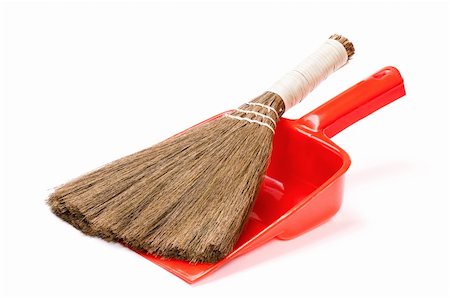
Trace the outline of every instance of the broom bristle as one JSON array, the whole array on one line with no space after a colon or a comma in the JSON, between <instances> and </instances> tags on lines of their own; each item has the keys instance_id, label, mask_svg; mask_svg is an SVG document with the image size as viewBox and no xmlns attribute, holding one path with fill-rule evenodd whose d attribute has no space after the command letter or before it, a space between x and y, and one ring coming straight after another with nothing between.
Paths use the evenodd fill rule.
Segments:
<instances>
[{"instance_id":1,"label":"broom bristle","mask_svg":"<svg viewBox=\"0 0 450 298\"><path fill-rule=\"evenodd\" d=\"M276 123L284 112L285 106L280 96L271 92L266 92L250 102L220 117L197 126L151 147L115 161L59 187L48 199L48 203L55 214L87 235L100 237L108 241L122 242L134 249L169 258L175 258L194 262L216 262L225 257L233 248L253 206L256 195L266 170L272 147L272 141ZM353 53L353 47L349 41L341 36L335 35L329 38L341 41L350 57Z\"/></svg>"},{"instance_id":2,"label":"broom bristle","mask_svg":"<svg viewBox=\"0 0 450 298\"><path fill-rule=\"evenodd\" d=\"M261 96L240 108L209 122L203 124L142 151L118 160L62 186L55 190L48 200L53 212L86 234L100 237L106 240L120 241L135 249L165 257L177 258L194 262L216 262L228 254L232 249L252 208L255 196L265 171L271 150L274 124L283 112L284 106L282 99L274 93L266 92ZM242 117L259 121L265 125L244 121L236 121L233 117ZM261 105L271 107L273 111Z\"/></svg>"}]
</instances>

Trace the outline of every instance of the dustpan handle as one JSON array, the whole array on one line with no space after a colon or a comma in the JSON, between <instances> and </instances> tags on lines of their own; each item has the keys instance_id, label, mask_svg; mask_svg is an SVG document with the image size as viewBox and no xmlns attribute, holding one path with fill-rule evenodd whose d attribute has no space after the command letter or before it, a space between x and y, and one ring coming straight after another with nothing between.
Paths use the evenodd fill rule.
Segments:
<instances>
[{"instance_id":1,"label":"dustpan handle","mask_svg":"<svg viewBox=\"0 0 450 298\"><path fill-rule=\"evenodd\" d=\"M399 71L394 67L389 66L382 69L371 76L343 92L298 120L299 123L315 131L322 131L328 137L332 137L349 126L367 116L386 105L405 95L405 91L403 81Z\"/></svg>"}]
</instances>

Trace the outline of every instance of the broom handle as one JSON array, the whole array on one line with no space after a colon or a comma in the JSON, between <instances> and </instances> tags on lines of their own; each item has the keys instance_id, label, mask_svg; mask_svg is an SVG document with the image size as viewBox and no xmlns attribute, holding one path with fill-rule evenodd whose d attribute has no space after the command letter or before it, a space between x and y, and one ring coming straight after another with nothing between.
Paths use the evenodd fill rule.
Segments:
<instances>
[{"instance_id":1,"label":"broom handle","mask_svg":"<svg viewBox=\"0 0 450 298\"><path fill-rule=\"evenodd\" d=\"M316 87L319 83L325 79L332 73L347 63L349 56L345 48L342 43L334 39L328 39L324 44L295 68L287 73L278 81L269 88L268 91L278 94L282 99L285 105L285 110L287 110L298 103Z\"/></svg>"},{"instance_id":2,"label":"broom handle","mask_svg":"<svg viewBox=\"0 0 450 298\"><path fill-rule=\"evenodd\" d=\"M382 69L350 88L335 97L304 116L296 122L307 127L314 131L322 132L330 138L354 123L360 120L386 105L405 95L405 90L402 77L400 73L395 67L390 66Z\"/></svg>"}]
</instances>

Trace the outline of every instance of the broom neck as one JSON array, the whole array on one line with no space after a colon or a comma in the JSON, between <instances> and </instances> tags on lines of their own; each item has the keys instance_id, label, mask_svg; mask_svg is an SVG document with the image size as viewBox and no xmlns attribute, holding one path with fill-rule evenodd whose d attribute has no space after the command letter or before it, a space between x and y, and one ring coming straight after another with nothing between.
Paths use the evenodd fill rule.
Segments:
<instances>
[{"instance_id":1,"label":"broom neck","mask_svg":"<svg viewBox=\"0 0 450 298\"><path fill-rule=\"evenodd\" d=\"M333 35L318 49L295 68L287 73L278 81L267 90L279 95L283 102L286 110L299 103L305 97L322 81L335 71L345 65L354 52L353 44L345 38L339 35Z\"/></svg>"}]
</instances>

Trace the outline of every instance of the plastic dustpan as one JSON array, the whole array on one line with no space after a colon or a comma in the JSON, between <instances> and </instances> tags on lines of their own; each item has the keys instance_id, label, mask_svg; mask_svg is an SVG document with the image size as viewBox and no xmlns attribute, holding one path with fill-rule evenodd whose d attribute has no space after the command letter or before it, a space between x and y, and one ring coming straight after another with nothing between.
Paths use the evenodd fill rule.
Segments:
<instances>
[{"instance_id":1,"label":"plastic dustpan","mask_svg":"<svg viewBox=\"0 0 450 298\"><path fill-rule=\"evenodd\" d=\"M249 219L233 251L224 259L217 263L192 264L188 262L171 259L164 259L143 253L138 253L189 283L193 283L206 276L237 257L274 238L285 240L291 239L311 229L327 220L337 212L342 202L344 183L344 174L350 166L350 159L347 153L329 139L347 127L393 101L405 95L403 80L398 70L393 67L386 67L342 93L298 120L280 119L274 137L271 159L268 169Z\"/></svg>"}]
</instances>

